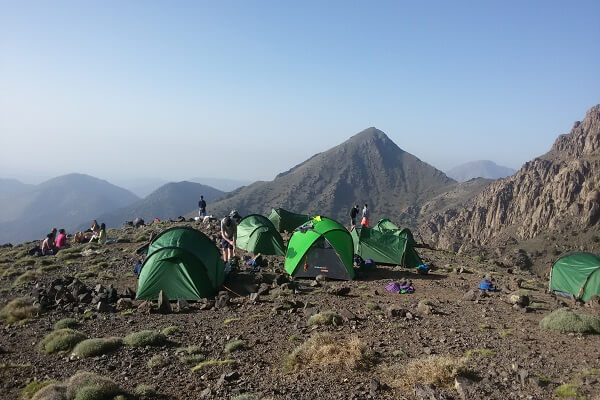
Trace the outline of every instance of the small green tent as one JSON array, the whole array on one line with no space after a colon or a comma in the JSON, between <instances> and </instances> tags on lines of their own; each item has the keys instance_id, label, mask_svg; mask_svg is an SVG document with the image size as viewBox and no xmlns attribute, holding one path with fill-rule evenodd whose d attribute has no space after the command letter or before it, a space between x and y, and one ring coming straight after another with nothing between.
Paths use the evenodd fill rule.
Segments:
<instances>
[{"instance_id":1,"label":"small green tent","mask_svg":"<svg viewBox=\"0 0 600 400\"><path fill-rule=\"evenodd\" d=\"M285 250L283 239L270 220L261 215L251 214L241 220L237 228L237 237L236 244L240 249L257 254L274 255L284 256Z\"/></svg>"},{"instance_id":2,"label":"small green tent","mask_svg":"<svg viewBox=\"0 0 600 400\"><path fill-rule=\"evenodd\" d=\"M142 267L138 282L137 299L156 299L162 289L169 299L179 299L194 300L215 295L222 284L225 277L223 264L220 251L210 239L201 232L189 227L176 227L164 231L151 241L148 250L148 255Z\"/></svg>"},{"instance_id":3,"label":"small green tent","mask_svg":"<svg viewBox=\"0 0 600 400\"><path fill-rule=\"evenodd\" d=\"M388 219L380 219L374 227L373 225L373 229L383 233L383 232L388 231L399 231L400 229L399 227L394 224Z\"/></svg>"},{"instance_id":4,"label":"small green tent","mask_svg":"<svg viewBox=\"0 0 600 400\"><path fill-rule=\"evenodd\" d=\"M600 256L589 253L571 253L560 258L552 265L549 287L550 291L566 293L585 302L594 295L600 295Z\"/></svg>"},{"instance_id":5,"label":"small green tent","mask_svg":"<svg viewBox=\"0 0 600 400\"><path fill-rule=\"evenodd\" d=\"M351 235L344 226L333 220L323 217L316 217L297 229L292 236L288 244L285 261L285 270L291 275L297 277L314 277L321 274L333 279L350 280L356 275L353 266L353 247Z\"/></svg>"},{"instance_id":6,"label":"small green tent","mask_svg":"<svg viewBox=\"0 0 600 400\"><path fill-rule=\"evenodd\" d=\"M411 241L412 235L408 229L397 231L385 230L382 232L373 228L373 229L364 227L352 229L351 234L354 246L354 253L365 259L372 259L377 263L388 264L392 264L415 268L419 266L422 262L414 247L414 240Z\"/></svg>"},{"instance_id":7,"label":"small green tent","mask_svg":"<svg viewBox=\"0 0 600 400\"><path fill-rule=\"evenodd\" d=\"M298 214L285 210L281 208L272 209L272 210L268 218L273 224L279 232L292 232L298 227L307 222L311 220L310 216L302 214Z\"/></svg>"}]
</instances>

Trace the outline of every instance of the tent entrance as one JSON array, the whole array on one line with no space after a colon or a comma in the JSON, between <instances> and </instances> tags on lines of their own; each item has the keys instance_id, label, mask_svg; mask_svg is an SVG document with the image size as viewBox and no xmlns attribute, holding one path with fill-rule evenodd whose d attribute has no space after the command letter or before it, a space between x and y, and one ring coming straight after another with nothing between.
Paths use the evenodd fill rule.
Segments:
<instances>
[{"instance_id":1,"label":"tent entrance","mask_svg":"<svg viewBox=\"0 0 600 400\"><path fill-rule=\"evenodd\" d=\"M344 280L350 280L351 278L346 267L337 252L328 240L323 237L321 237L314 242L306 253L302 263L301 261L292 275L296 277L315 277L320 274L324 275L331 279Z\"/></svg>"}]
</instances>

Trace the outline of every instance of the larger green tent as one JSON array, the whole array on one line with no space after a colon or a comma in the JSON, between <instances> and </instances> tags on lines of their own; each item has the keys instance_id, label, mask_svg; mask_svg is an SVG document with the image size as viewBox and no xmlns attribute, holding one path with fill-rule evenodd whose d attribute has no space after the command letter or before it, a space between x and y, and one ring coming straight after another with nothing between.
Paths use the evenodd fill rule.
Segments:
<instances>
[{"instance_id":1,"label":"larger green tent","mask_svg":"<svg viewBox=\"0 0 600 400\"><path fill-rule=\"evenodd\" d=\"M270 220L261 215L251 214L241 220L237 228L237 237L236 244L239 248L256 254L259 253L267 255L275 255L284 256L285 252L285 248L283 240L280 234Z\"/></svg>"},{"instance_id":2,"label":"larger green tent","mask_svg":"<svg viewBox=\"0 0 600 400\"><path fill-rule=\"evenodd\" d=\"M353 266L353 247L351 235L344 226L333 220L323 217L316 217L297 229L293 234L288 244L285 261L285 270L291 275L297 277L314 277L321 274L333 279L350 280L356 275Z\"/></svg>"},{"instance_id":3,"label":"larger green tent","mask_svg":"<svg viewBox=\"0 0 600 400\"><path fill-rule=\"evenodd\" d=\"M298 227L307 222L311 219L309 215L295 213L285 210L281 208L273 209L272 210L268 218L273 224L279 232L292 232Z\"/></svg>"},{"instance_id":4,"label":"larger green tent","mask_svg":"<svg viewBox=\"0 0 600 400\"><path fill-rule=\"evenodd\" d=\"M149 244L148 255L142 267L138 282L137 299L157 299L158 295L161 290L171 299L178 299L195 300L215 295L225 279L224 267L219 250L211 240L201 232L189 227L175 227L162 232Z\"/></svg>"},{"instance_id":5,"label":"larger green tent","mask_svg":"<svg viewBox=\"0 0 600 400\"><path fill-rule=\"evenodd\" d=\"M415 268L423 263L414 247L415 243L409 230L407 229L395 231L389 230L380 231L373 228L364 227L352 229L351 234L354 246L354 253L365 259L372 259L377 263L398 265Z\"/></svg>"},{"instance_id":6,"label":"larger green tent","mask_svg":"<svg viewBox=\"0 0 600 400\"><path fill-rule=\"evenodd\" d=\"M552 265L549 287L550 291L562 293L572 296L585 302L594 295L600 295L600 256L589 253L571 253L560 258Z\"/></svg>"}]
</instances>

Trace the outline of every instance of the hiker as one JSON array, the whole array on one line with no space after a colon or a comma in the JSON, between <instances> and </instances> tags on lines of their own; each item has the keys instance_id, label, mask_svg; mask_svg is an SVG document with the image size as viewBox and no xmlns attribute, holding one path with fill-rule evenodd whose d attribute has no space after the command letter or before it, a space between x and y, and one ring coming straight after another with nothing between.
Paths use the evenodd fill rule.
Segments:
<instances>
[{"instance_id":1,"label":"hiker","mask_svg":"<svg viewBox=\"0 0 600 400\"><path fill-rule=\"evenodd\" d=\"M58 231L59 233L56 239L55 244L55 245L57 249L61 249L67 247L67 237L64 229L59 229Z\"/></svg>"},{"instance_id":2,"label":"hiker","mask_svg":"<svg viewBox=\"0 0 600 400\"><path fill-rule=\"evenodd\" d=\"M94 219L92 223L92 226L85 232L89 232L96 233L100 229L100 225L99 227L97 220Z\"/></svg>"},{"instance_id":3,"label":"hiker","mask_svg":"<svg viewBox=\"0 0 600 400\"><path fill-rule=\"evenodd\" d=\"M54 238L52 233L49 233L43 241L41 247L41 253L43 256L56 254L55 253L55 249L56 250L54 243Z\"/></svg>"},{"instance_id":4,"label":"hiker","mask_svg":"<svg viewBox=\"0 0 600 400\"><path fill-rule=\"evenodd\" d=\"M223 252L223 259L227 264L235 254L235 244L237 236L237 226L233 219L229 216L226 216L221 222L221 245Z\"/></svg>"},{"instance_id":5,"label":"hiker","mask_svg":"<svg viewBox=\"0 0 600 400\"><path fill-rule=\"evenodd\" d=\"M201 195L198 203L199 211L199 217L203 217L202 218L206 216L206 202L203 197L203 195Z\"/></svg>"},{"instance_id":6,"label":"hiker","mask_svg":"<svg viewBox=\"0 0 600 400\"><path fill-rule=\"evenodd\" d=\"M369 228L368 227L370 226L369 221L369 213L367 204L365 203L362 211L362 215L361 226Z\"/></svg>"},{"instance_id":7,"label":"hiker","mask_svg":"<svg viewBox=\"0 0 600 400\"><path fill-rule=\"evenodd\" d=\"M354 229L356 224L356 218L359 212L359 207L357 203L356 205L354 205L350 212L351 222L350 226L350 230Z\"/></svg>"},{"instance_id":8,"label":"hiker","mask_svg":"<svg viewBox=\"0 0 600 400\"><path fill-rule=\"evenodd\" d=\"M237 210L232 210L229 215L232 220L237 224L239 224L242 218L240 214L239 214Z\"/></svg>"},{"instance_id":9,"label":"hiker","mask_svg":"<svg viewBox=\"0 0 600 400\"><path fill-rule=\"evenodd\" d=\"M106 242L106 228L104 223L102 223L99 230L97 234L95 233L91 238L89 242L93 242L97 241L98 244L105 244Z\"/></svg>"}]
</instances>

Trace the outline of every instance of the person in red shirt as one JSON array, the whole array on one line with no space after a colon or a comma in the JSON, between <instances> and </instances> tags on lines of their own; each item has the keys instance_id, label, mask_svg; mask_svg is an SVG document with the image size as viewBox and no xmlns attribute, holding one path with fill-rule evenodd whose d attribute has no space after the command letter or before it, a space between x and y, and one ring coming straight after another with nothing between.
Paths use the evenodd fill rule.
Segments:
<instances>
[{"instance_id":1,"label":"person in red shirt","mask_svg":"<svg viewBox=\"0 0 600 400\"><path fill-rule=\"evenodd\" d=\"M59 233L56 239L56 247L59 249L65 248L67 245L65 229L59 229Z\"/></svg>"}]
</instances>

